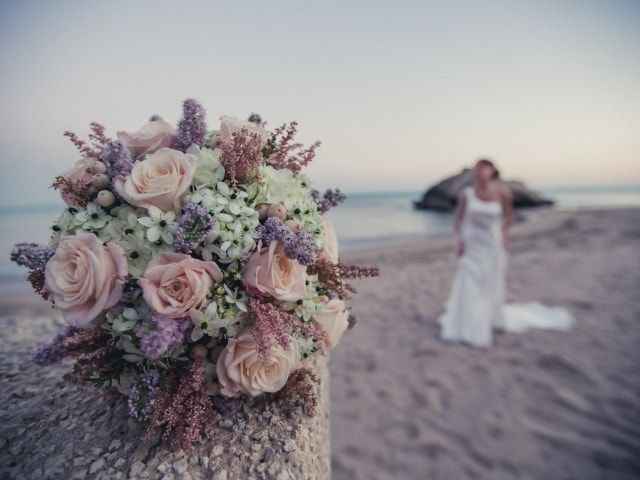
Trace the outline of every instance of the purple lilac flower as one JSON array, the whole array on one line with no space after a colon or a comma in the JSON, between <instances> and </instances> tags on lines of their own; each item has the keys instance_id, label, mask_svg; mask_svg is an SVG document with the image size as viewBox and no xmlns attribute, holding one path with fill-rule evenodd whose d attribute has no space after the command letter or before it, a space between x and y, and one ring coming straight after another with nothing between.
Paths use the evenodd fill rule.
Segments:
<instances>
[{"instance_id":1,"label":"purple lilac flower","mask_svg":"<svg viewBox=\"0 0 640 480\"><path fill-rule=\"evenodd\" d=\"M156 370L148 370L143 373L140 382L133 383L129 388L128 395L128 403L129 415L139 421L148 419L153 409L157 395L160 376Z\"/></svg>"},{"instance_id":2,"label":"purple lilac flower","mask_svg":"<svg viewBox=\"0 0 640 480\"><path fill-rule=\"evenodd\" d=\"M49 260L55 253L54 249L34 243L19 243L14 246L10 256L10 260L33 271L44 271L46 265Z\"/></svg>"},{"instance_id":3,"label":"purple lilac flower","mask_svg":"<svg viewBox=\"0 0 640 480\"><path fill-rule=\"evenodd\" d=\"M332 208L337 206L346 200L346 195L342 193L340 189L327 189L322 196L318 190L312 190L311 195L318 205L318 209L321 213L325 213Z\"/></svg>"},{"instance_id":4,"label":"purple lilac flower","mask_svg":"<svg viewBox=\"0 0 640 480\"><path fill-rule=\"evenodd\" d=\"M293 235L293 240L291 237L287 237L284 241L285 254L290 258L297 260L302 265L308 266L314 262L317 250L313 236L308 231L301 231Z\"/></svg>"},{"instance_id":5,"label":"purple lilac flower","mask_svg":"<svg viewBox=\"0 0 640 480\"><path fill-rule=\"evenodd\" d=\"M315 259L317 251L313 237L309 232L304 231L294 232L277 217L270 217L261 225L257 227L256 231L259 239L267 246L274 241L279 241L283 243L285 253L288 257L296 260L303 265L311 265Z\"/></svg>"},{"instance_id":6,"label":"purple lilac flower","mask_svg":"<svg viewBox=\"0 0 640 480\"><path fill-rule=\"evenodd\" d=\"M157 360L167 352L181 344L184 340L185 334L190 322L183 319L174 319L162 316L154 316L152 319L156 328L148 332L141 334L140 348L146 357L152 360Z\"/></svg>"},{"instance_id":7,"label":"purple lilac flower","mask_svg":"<svg viewBox=\"0 0 640 480\"><path fill-rule=\"evenodd\" d=\"M178 252L189 253L202 242L213 226L213 219L206 208L190 201L183 207L181 215L178 220L178 227L174 236L174 247Z\"/></svg>"},{"instance_id":8,"label":"purple lilac flower","mask_svg":"<svg viewBox=\"0 0 640 480\"><path fill-rule=\"evenodd\" d=\"M105 145L102 153L101 158L107 169L107 173L111 178L126 177L132 170L134 161L128 148L120 141L111 141Z\"/></svg>"},{"instance_id":9,"label":"purple lilac flower","mask_svg":"<svg viewBox=\"0 0 640 480\"><path fill-rule=\"evenodd\" d=\"M269 217L264 222L256 228L256 233L259 239L267 246L274 241L283 241L288 236L293 236L293 232L277 217Z\"/></svg>"},{"instance_id":10,"label":"purple lilac flower","mask_svg":"<svg viewBox=\"0 0 640 480\"><path fill-rule=\"evenodd\" d=\"M40 345L35 351L33 355L33 359L36 364L43 366L50 365L58 362L64 358L65 353L64 340L70 336L78 332L79 328L68 326L63 331L58 334L48 343Z\"/></svg>"},{"instance_id":11,"label":"purple lilac flower","mask_svg":"<svg viewBox=\"0 0 640 480\"><path fill-rule=\"evenodd\" d=\"M51 248L46 246L41 246L34 243L18 243L14 248L9 258L14 262L29 269L28 279L35 291L40 294L44 299L48 298L48 292L45 285L45 268L48 261L56 252Z\"/></svg>"},{"instance_id":12,"label":"purple lilac flower","mask_svg":"<svg viewBox=\"0 0 640 480\"><path fill-rule=\"evenodd\" d=\"M193 144L200 146L204 144L206 133L206 112L204 108L199 102L194 99L186 99L183 104L183 116L178 125L174 147L179 150L185 151Z\"/></svg>"}]
</instances>

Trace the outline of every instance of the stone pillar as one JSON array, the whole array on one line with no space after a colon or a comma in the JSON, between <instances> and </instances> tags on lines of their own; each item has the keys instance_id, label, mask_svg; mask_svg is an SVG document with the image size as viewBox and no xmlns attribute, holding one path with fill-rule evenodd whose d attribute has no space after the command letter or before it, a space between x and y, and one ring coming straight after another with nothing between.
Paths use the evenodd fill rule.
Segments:
<instances>
[{"instance_id":1,"label":"stone pillar","mask_svg":"<svg viewBox=\"0 0 640 480\"><path fill-rule=\"evenodd\" d=\"M212 437L189 452L174 452L156 442L143 440L141 428L128 417L126 402L121 396L108 397L91 387L72 385L62 380L63 374L69 370L70 364L48 367L39 367L32 363L28 352L35 339L18 331L25 326L47 321L46 317L38 319L3 316L0 320L1 339L7 348L0 355L0 405L0 475L2 479L63 480L83 479L100 480L136 479L295 480L330 480L329 411L329 379L326 359L319 359L311 368L321 380L315 389L318 402L315 416L309 417L299 405L287 401L241 400L225 403L220 407L228 410L213 427Z\"/></svg>"}]
</instances>

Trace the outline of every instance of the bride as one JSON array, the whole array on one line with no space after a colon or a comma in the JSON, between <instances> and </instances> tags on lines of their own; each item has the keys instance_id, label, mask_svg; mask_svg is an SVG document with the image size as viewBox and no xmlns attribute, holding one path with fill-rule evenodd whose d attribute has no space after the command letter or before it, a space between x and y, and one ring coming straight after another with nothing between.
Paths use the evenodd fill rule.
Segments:
<instances>
[{"instance_id":1,"label":"bride","mask_svg":"<svg viewBox=\"0 0 640 480\"><path fill-rule=\"evenodd\" d=\"M566 309L550 308L537 303L519 304L505 304L505 281L507 254L510 244L508 232L512 221L512 200L511 193L507 186L499 181L499 171L489 159L479 159L473 170L473 185L464 189L459 198L455 224L456 246L459 262L446 310L440 319L442 339L450 341L458 341L477 346L491 346L493 327L504 330L519 332L532 328L570 329L574 321Z\"/></svg>"}]
</instances>

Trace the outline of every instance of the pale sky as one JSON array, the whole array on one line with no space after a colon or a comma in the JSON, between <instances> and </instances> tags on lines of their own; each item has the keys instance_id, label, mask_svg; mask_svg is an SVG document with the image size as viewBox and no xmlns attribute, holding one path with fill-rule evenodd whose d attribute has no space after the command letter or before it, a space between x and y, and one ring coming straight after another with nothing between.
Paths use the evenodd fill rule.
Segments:
<instances>
[{"instance_id":1,"label":"pale sky","mask_svg":"<svg viewBox=\"0 0 640 480\"><path fill-rule=\"evenodd\" d=\"M17 1L0 3L0 102L2 169L0 205L47 203L56 197L48 187L53 176L67 168L78 156L62 134L67 128L84 135L91 120L101 121L112 134L118 129L136 129L153 113L176 122L183 98L196 97L207 107L212 126L223 113L242 117L257 111L273 126L287 120L299 120L304 141L323 140L323 147L310 172L320 186L337 185L348 191L417 190L465 166L481 155L495 158L506 177L518 177L536 186L640 183L640 0L612 0L360 1L200 1L62 1L39 2Z\"/></svg>"}]
</instances>

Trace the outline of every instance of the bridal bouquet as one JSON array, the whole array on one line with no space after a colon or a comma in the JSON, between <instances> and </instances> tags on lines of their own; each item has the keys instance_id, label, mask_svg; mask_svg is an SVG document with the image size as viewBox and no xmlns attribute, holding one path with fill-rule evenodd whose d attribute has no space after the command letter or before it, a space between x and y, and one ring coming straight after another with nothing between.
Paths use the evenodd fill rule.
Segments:
<instances>
[{"instance_id":1,"label":"bridal bouquet","mask_svg":"<svg viewBox=\"0 0 640 480\"><path fill-rule=\"evenodd\" d=\"M215 397L297 395L313 375L306 367L309 358L334 347L352 322L346 302L354 291L348 279L376 276L376 269L340 264L336 234L324 214L345 199L339 190L316 191L301 170L314 159L319 142L306 147L296 141L297 124L293 122L269 131L256 113L245 122L224 115L217 130L207 130L205 109L191 98L183 103L183 116L176 128L156 115L137 132L118 132L116 139L107 138L104 127L94 122L87 142L70 132L65 133L79 150L80 159L53 183L67 206L52 226L49 246L26 243L16 245L11 259L29 269L29 279L35 290L59 310L69 325L52 342L37 349L35 360L43 366L70 356L76 359L70 378L116 389L128 397L130 415L184 448L202 436L217 414Z\"/></svg>"}]
</instances>

